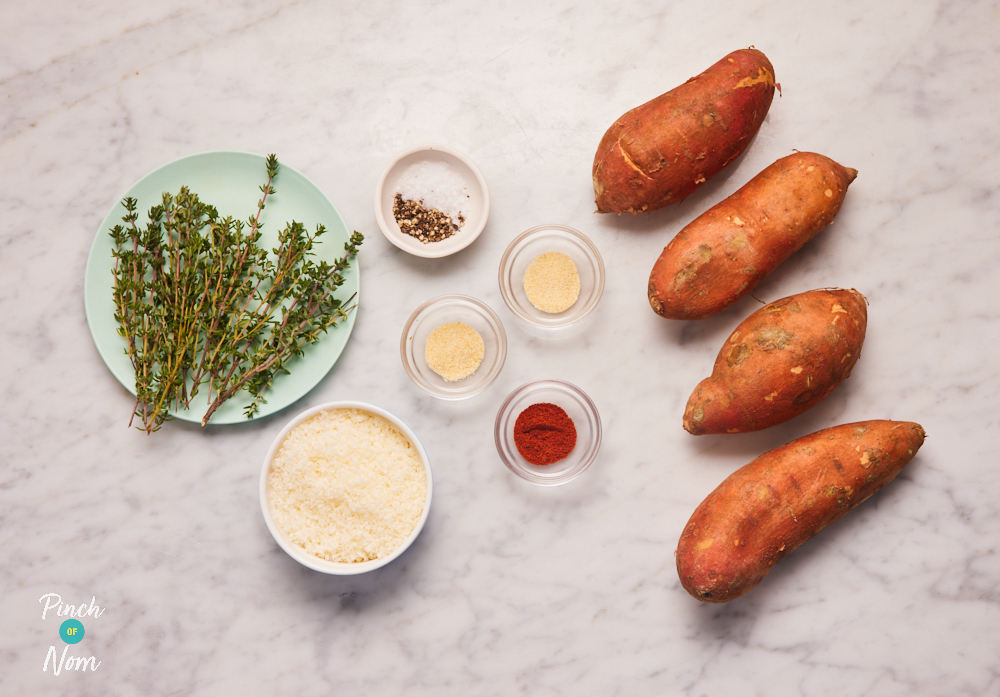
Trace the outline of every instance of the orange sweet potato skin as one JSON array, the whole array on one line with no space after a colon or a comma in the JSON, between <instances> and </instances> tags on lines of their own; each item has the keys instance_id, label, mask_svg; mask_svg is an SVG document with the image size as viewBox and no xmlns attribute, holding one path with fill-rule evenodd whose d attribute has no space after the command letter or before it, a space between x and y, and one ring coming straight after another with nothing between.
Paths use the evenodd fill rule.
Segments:
<instances>
[{"instance_id":1,"label":"orange sweet potato skin","mask_svg":"<svg viewBox=\"0 0 1000 697\"><path fill-rule=\"evenodd\" d=\"M924 440L925 432L917 423L876 420L836 426L808 435L764 454L729 476L698 506L681 535L676 553L677 570L683 587L699 601L723 603L751 591L782 558L875 493L895 477L914 456Z\"/></svg>"},{"instance_id":2,"label":"orange sweet potato skin","mask_svg":"<svg viewBox=\"0 0 1000 697\"><path fill-rule=\"evenodd\" d=\"M593 166L593 181L598 212L638 213L654 210L682 200L740 155L758 131L771 104L775 87L773 67L764 54L756 49L743 49L731 53L702 73L674 89L624 114L606 132L599 144Z\"/></svg>"},{"instance_id":3,"label":"orange sweet potato skin","mask_svg":"<svg viewBox=\"0 0 1000 697\"><path fill-rule=\"evenodd\" d=\"M663 250L653 267L648 284L648 297L653 310L663 317L684 320L703 319L727 308L748 293L781 263L832 222L842 205L849 185L858 173L820 154L801 152L780 159L765 169L733 195L707 211L681 230Z\"/></svg>"},{"instance_id":4,"label":"orange sweet potato skin","mask_svg":"<svg viewBox=\"0 0 1000 697\"><path fill-rule=\"evenodd\" d=\"M747 432L764 429L799 415L826 397L849 376L860 354L867 326L867 308L864 296L855 290L821 289L790 296L766 305L752 314L737 327L720 350L711 375L697 385L688 401L683 418L683 428L695 435Z\"/></svg>"}]
</instances>

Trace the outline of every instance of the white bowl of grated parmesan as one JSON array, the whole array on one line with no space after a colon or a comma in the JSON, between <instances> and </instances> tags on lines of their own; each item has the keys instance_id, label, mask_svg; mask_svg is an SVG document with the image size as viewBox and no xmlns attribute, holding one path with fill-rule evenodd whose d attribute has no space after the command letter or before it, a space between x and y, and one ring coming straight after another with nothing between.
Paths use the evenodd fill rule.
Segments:
<instances>
[{"instance_id":1,"label":"white bowl of grated parmesan","mask_svg":"<svg viewBox=\"0 0 1000 697\"><path fill-rule=\"evenodd\" d=\"M277 435L266 456L259 483L260 501L265 522L278 545L292 558L315 571L339 575L360 574L380 568L401 555L419 535L427 519L432 498L432 472L426 452L413 431L397 417L380 408L360 402L339 401L320 405L298 415Z\"/></svg>"},{"instance_id":2,"label":"white bowl of grated parmesan","mask_svg":"<svg viewBox=\"0 0 1000 697\"><path fill-rule=\"evenodd\" d=\"M440 144L421 144L412 147L395 156L382 171L376 183L374 202L377 223L385 236L393 245L417 257L438 258L453 254L470 245L483 232L489 215L490 199L487 184L480 170L468 156L453 148Z\"/></svg>"}]
</instances>

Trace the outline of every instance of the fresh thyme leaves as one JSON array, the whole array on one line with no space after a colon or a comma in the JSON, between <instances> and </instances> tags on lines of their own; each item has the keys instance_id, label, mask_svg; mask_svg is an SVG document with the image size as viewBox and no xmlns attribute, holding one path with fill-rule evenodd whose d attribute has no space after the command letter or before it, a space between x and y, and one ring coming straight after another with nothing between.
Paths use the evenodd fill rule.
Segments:
<instances>
[{"instance_id":1,"label":"fresh thyme leaves","mask_svg":"<svg viewBox=\"0 0 1000 697\"><path fill-rule=\"evenodd\" d=\"M344 255L331 264L314 260L314 242L326 232L321 224L310 234L300 222L291 222L278 234L278 245L271 254L259 246L265 201L276 193L272 184L278 172L278 160L272 153L266 160L267 178L255 213L245 221L219 217L218 211L183 186L175 196L164 192L161 203L150 209L146 226L138 226L137 201L129 196L122 202L127 214L112 229L115 318L135 373L136 400L132 419L139 417L147 434L159 429L172 410L186 409L202 387L208 385L207 410L201 422L203 427L223 402L244 388L253 398L243 413L251 419L266 401L264 394L277 375L289 372L286 363L344 318L354 305L346 306L333 294L345 281L344 274L364 237L355 231L344 245Z\"/></svg>"}]
</instances>

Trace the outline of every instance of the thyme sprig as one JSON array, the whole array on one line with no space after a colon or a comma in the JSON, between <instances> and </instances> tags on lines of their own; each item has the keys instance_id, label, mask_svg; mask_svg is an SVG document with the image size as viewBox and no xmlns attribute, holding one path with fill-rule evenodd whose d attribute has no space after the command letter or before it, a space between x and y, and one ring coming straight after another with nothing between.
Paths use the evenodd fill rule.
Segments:
<instances>
[{"instance_id":1,"label":"thyme sprig","mask_svg":"<svg viewBox=\"0 0 1000 697\"><path fill-rule=\"evenodd\" d=\"M266 160L267 175L255 213L245 221L219 216L218 211L184 186L175 195L164 192L161 203L150 209L145 227L138 226L137 201L129 196L122 201L126 214L112 230L115 317L135 374L136 394L132 418L139 417L147 434L159 429L172 411L187 409L202 387L207 386L207 409L201 421L203 427L224 402L244 388L253 398L244 411L248 419L258 413L267 389L279 374L289 372L288 363L348 315L354 295L344 303L333 294L345 283L344 275L364 238L355 231L344 245L344 255L331 264L313 259L315 242L327 231L321 224L310 234L302 223L291 221L278 235L278 246L269 253L260 246L262 215L268 197L276 193L272 185L278 172L278 160L272 153Z\"/></svg>"}]
</instances>

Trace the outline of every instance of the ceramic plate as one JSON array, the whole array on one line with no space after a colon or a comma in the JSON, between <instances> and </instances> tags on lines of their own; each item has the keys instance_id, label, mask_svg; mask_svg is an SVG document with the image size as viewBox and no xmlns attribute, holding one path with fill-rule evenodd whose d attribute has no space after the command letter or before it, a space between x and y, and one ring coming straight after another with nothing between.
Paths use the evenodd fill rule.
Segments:
<instances>
[{"instance_id":1,"label":"ceramic plate","mask_svg":"<svg viewBox=\"0 0 1000 697\"><path fill-rule=\"evenodd\" d=\"M148 209L161 202L163 192L175 193L185 184L205 202L217 207L220 217L230 215L243 221L256 212L261 186L266 180L265 157L253 154L237 152L207 152L179 159L149 173L122 195L103 221L94 240L87 263L84 292L87 319L98 350L111 372L130 392L135 393L134 372L125 350L125 340L117 334L118 324L114 318L112 256L113 242L108 232L126 214L121 202L127 195L137 199L138 225L146 225ZM315 250L316 258L332 262L342 255L349 232L341 216L327 197L302 174L282 163L279 157L279 171L272 185L276 192L268 198L262 217L263 222L261 246L267 249L277 247L277 233L293 220L303 223L312 232L319 223L327 228ZM305 354L286 363L290 373L278 375L264 395L268 402L260 405L259 417L275 413L304 396L322 379L337 361L350 336L358 311L356 306L342 322L306 349ZM212 416L210 424L246 422L243 410L252 400L242 391L222 405ZM207 408L207 391L204 385L189 409L171 413L175 418L199 423ZM358 262L355 258L345 275L345 282L337 292L343 302L359 290Z\"/></svg>"}]
</instances>

